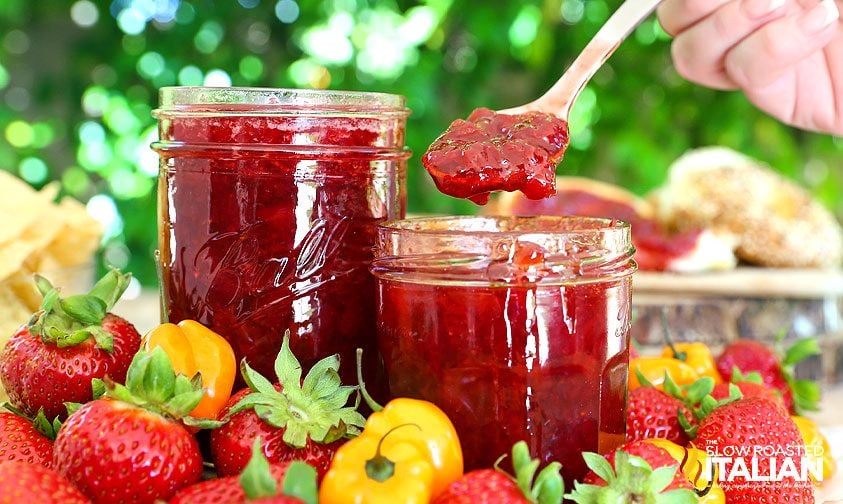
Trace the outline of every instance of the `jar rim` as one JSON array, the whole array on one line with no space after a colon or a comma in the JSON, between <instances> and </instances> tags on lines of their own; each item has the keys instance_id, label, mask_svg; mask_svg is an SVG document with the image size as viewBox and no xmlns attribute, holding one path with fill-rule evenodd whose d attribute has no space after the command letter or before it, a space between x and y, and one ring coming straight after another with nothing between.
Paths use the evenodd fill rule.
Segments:
<instances>
[{"instance_id":1,"label":"jar rim","mask_svg":"<svg viewBox=\"0 0 843 504\"><path fill-rule=\"evenodd\" d=\"M412 234L437 235L441 236L454 235L465 235L494 238L518 237L527 234L531 236L540 235L566 235L593 232L623 234L629 234L630 224L622 220L596 217L566 216L432 216L428 217L418 217L382 222L378 227L381 232L400 232Z\"/></svg>"},{"instance_id":2,"label":"jar rim","mask_svg":"<svg viewBox=\"0 0 843 504\"><path fill-rule=\"evenodd\" d=\"M376 252L370 271L378 278L398 281L458 285L502 286L596 282L628 277L636 270L630 224L616 219L570 216L445 216L413 218L379 224ZM518 262L519 250L527 250L538 245L541 256L538 262L525 266Z\"/></svg>"},{"instance_id":3,"label":"jar rim","mask_svg":"<svg viewBox=\"0 0 843 504\"><path fill-rule=\"evenodd\" d=\"M226 114L245 115L279 114L306 115L342 112L350 113L359 112L376 112L380 114L388 113L407 116L410 112L406 105L406 98L402 95L374 92L283 88L246 87L174 86L159 88L159 108L153 111L153 116L158 117L163 114L170 115L183 115Z\"/></svg>"}]
</instances>

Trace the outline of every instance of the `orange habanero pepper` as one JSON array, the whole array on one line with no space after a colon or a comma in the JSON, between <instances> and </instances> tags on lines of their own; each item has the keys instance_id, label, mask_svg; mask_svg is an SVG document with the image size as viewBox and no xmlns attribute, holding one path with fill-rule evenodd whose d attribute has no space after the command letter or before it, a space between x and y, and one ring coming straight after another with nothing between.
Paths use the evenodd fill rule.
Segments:
<instances>
[{"instance_id":1,"label":"orange habanero pepper","mask_svg":"<svg viewBox=\"0 0 843 504\"><path fill-rule=\"evenodd\" d=\"M707 376L711 377L715 383L721 383L723 380L716 368L716 364L712 354L708 346L700 342L686 342L666 345L662 352L662 357L673 358L681 361L689 365L700 377Z\"/></svg>"},{"instance_id":2,"label":"orange habanero pepper","mask_svg":"<svg viewBox=\"0 0 843 504\"><path fill-rule=\"evenodd\" d=\"M229 343L221 336L194 320L185 320L177 324L167 323L159 325L144 336L142 347L148 351L160 346L170 358L174 371L192 378L198 371L201 375L202 386L205 390L202 400L189 415L196 418L216 419L230 397L235 378L237 368L233 350Z\"/></svg>"},{"instance_id":3,"label":"orange habanero pepper","mask_svg":"<svg viewBox=\"0 0 843 504\"><path fill-rule=\"evenodd\" d=\"M633 390L642 386L638 378L637 372L641 372L645 379L658 389L663 390L663 385L665 378L665 372L669 373L673 381L679 386L686 385L693 383L700 377L696 371L688 364L677 359L662 357L643 356L631 360L629 366L629 390Z\"/></svg>"}]
</instances>

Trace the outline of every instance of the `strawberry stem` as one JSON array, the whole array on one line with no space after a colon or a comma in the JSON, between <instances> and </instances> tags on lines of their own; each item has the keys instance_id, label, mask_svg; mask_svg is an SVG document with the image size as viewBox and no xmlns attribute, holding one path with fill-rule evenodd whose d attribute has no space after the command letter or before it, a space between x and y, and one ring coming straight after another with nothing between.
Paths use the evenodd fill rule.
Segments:
<instances>
[{"instance_id":1,"label":"strawberry stem","mask_svg":"<svg viewBox=\"0 0 843 504\"><path fill-rule=\"evenodd\" d=\"M373 412L378 412L382 410L383 406L376 402L367 391L363 377L362 370L362 363L363 349L359 347L356 352L356 360L358 384L360 392L364 400Z\"/></svg>"}]
</instances>

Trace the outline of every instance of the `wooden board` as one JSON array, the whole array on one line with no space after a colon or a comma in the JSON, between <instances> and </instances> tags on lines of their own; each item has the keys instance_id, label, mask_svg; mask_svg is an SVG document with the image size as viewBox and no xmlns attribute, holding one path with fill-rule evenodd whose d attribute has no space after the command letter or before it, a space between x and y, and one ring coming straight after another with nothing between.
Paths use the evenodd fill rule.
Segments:
<instances>
[{"instance_id":1,"label":"wooden board","mask_svg":"<svg viewBox=\"0 0 843 504\"><path fill-rule=\"evenodd\" d=\"M750 297L821 298L843 296L843 270L837 269L828 270L810 269L777 269L750 267L740 267L730 271L695 274L661 273L639 271L634 276L633 284L635 294L654 295L692 295Z\"/></svg>"}]
</instances>

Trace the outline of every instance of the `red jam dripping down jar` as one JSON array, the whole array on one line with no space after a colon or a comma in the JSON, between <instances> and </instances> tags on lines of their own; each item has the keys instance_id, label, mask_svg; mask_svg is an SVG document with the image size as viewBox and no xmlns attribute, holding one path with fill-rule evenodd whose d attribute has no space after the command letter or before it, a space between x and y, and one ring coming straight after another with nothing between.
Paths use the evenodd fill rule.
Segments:
<instances>
[{"instance_id":1,"label":"red jam dripping down jar","mask_svg":"<svg viewBox=\"0 0 843 504\"><path fill-rule=\"evenodd\" d=\"M354 351L358 346L368 350L367 375L377 383L375 335L375 283L369 272L378 222L404 217L406 205L406 161L411 153L404 146L407 109L402 96L374 93L274 89L178 87L160 90L159 141L152 145L160 157L159 197L160 257L163 305L170 322L194 318L229 339L239 360L243 358L264 375L273 376L273 364L286 330L291 331L291 347L306 369L319 359L338 352L344 381L355 383Z\"/></svg>"},{"instance_id":2,"label":"red jam dripping down jar","mask_svg":"<svg viewBox=\"0 0 843 504\"><path fill-rule=\"evenodd\" d=\"M614 220L576 217L436 217L383 223L379 228L376 258L371 269L378 279L378 345L385 364L391 395L427 399L442 408L455 423L466 459L466 470L491 466L518 441L526 440L533 456L547 462L560 461L567 484L587 473L581 451L606 453L624 442L631 304L631 276L635 269L629 224Z\"/></svg>"}]
</instances>

